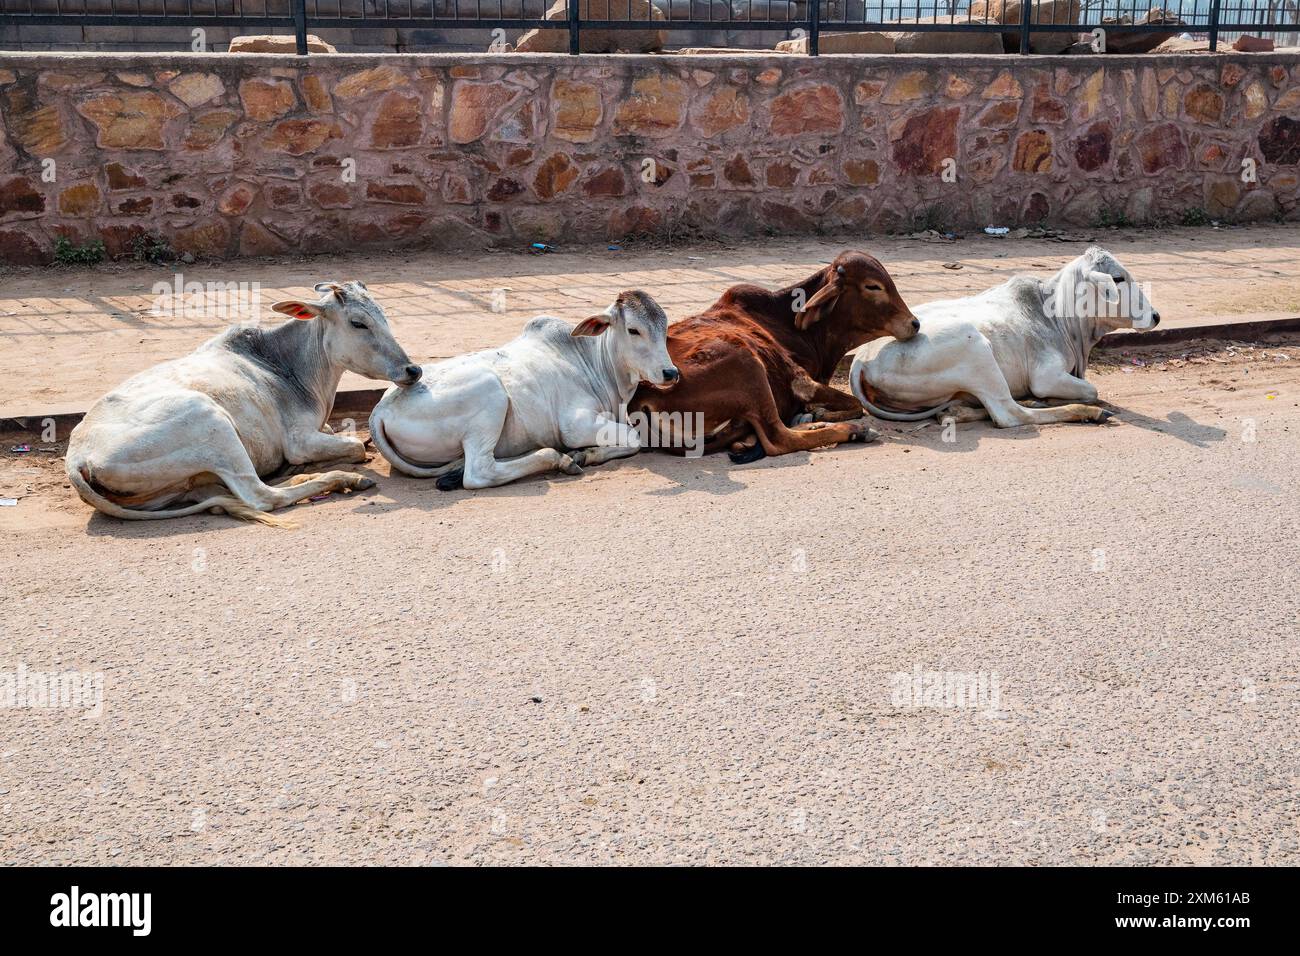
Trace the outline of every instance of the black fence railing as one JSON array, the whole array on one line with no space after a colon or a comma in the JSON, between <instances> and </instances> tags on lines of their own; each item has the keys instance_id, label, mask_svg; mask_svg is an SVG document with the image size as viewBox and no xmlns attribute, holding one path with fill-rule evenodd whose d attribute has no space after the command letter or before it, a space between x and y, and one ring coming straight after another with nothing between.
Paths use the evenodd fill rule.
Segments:
<instances>
[{"instance_id":1,"label":"black fence railing","mask_svg":"<svg viewBox=\"0 0 1300 956\"><path fill-rule=\"evenodd\" d=\"M807 53L817 55L822 34L865 32L996 32L1018 41L1011 47L1030 54L1032 34L1075 33L1086 39L1096 28L1128 34L1155 33L1207 36L1212 50L1223 35L1247 33L1286 36L1300 34L1300 0L1165 0L1162 7L1150 8L1140 0L1025 0L739 0L0 0L0 27L15 24L98 26L217 26L243 29L292 28L298 54L308 54L307 34L314 29L367 27L454 30L567 30L570 53L579 54L583 31L710 31L725 30L772 31L807 40Z\"/></svg>"}]
</instances>

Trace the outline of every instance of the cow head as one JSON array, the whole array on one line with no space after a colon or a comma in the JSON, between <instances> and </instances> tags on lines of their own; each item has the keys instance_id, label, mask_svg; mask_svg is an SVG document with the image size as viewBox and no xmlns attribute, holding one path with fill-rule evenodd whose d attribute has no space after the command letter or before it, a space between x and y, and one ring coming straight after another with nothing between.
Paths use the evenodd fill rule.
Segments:
<instances>
[{"instance_id":1,"label":"cow head","mask_svg":"<svg viewBox=\"0 0 1300 956\"><path fill-rule=\"evenodd\" d=\"M899 294L889 273L877 259L862 252L844 251L821 272L822 284L796 315L795 324L802 331L816 323L830 320L832 315L864 341L887 335L905 341L915 335L921 325Z\"/></svg>"},{"instance_id":2,"label":"cow head","mask_svg":"<svg viewBox=\"0 0 1300 956\"><path fill-rule=\"evenodd\" d=\"M389 380L400 386L409 386L420 379L422 372L420 366L412 364L407 354L394 338L383 310L359 280L341 284L333 282L317 284L313 289L322 296L317 302L290 300L274 303L272 310L299 320L320 322L321 341L328 362L368 378Z\"/></svg>"},{"instance_id":3,"label":"cow head","mask_svg":"<svg viewBox=\"0 0 1300 956\"><path fill-rule=\"evenodd\" d=\"M1062 269L1053 280L1046 308L1059 311L1060 317L1081 319L1092 322L1100 333L1116 328L1129 327L1139 330L1153 329L1160 322L1160 316L1150 303L1143 288L1108 250L1094 246Z\"/></svg>"},{"instance_id":4,"label":"cow head","mask_svg":"<svg viewBox=\"0 0 1300 956\"><path fill-rule=\"evenodd\" d=\"M572 337L606 336L604 343L611 353L615 367L633 388L641 381L662 389L676 384L680 373L673 363L667 348L667 317L657 303L643 291L623 291L605 311L582 320L571 332Z\"/></svg>"}]
</instances>

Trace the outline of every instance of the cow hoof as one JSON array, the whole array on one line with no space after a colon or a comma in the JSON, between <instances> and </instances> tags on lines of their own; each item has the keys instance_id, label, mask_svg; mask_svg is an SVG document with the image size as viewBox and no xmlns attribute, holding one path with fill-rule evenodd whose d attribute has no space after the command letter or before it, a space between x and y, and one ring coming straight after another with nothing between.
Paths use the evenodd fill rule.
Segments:
<instances>
[{"instance_id":1,"label":"cow hoof","mask_svg":"<svg viewBox=\"0 0 1300 956\"><path fill-rule=\"evenodd\" d=\"M376 487L376 483L374 479L367 477L361 477L353 486L355 490L367 490Z\"/></svg>"},{"instance_id":2,"label":"cow hoof","mask_svg":"<svg viewBox=\"0 0 1300 956\"><path fill-rule=\"evenodd\" d=\"M581 465L575 458L568 455L562 455L560 460L559 469L566 474L571 475L579 475L583 474L583 469ZM585 455L582 459L585 460Z\"/></svg>"},{"instance_id":3,"label":"cow hoof","mask_svg":"<svg viewBox=\"0 0 1300 956\"><path fill-rule=\"evenodd\" d=\"M739 452L729 452L729 457L732 462L736 464L744 464L759 460L765 457L766 453L761 444L756 442L754 446Z\"/></svg>"},{"instance_id":4,"label":"cow hoof","mask_svg":"<svg viewBox=\"0 0 1300 956\"><path fill-rule=\"evenodd\" d=\"M813 413L802 413L795 416L791 422L792 426L804 425L815 421Z\"/></svg>"},{"instance_id":5,"label":"cow hoof","mask_svg":"<svg viewBox=\"0 0 1300 956\"><path fill-rule=\"evenodd\" d=\"M849 442L855 442L868 443L876 441L880 438L880 433L876 430L868 426L869 427L856 428L851 431L849 438Z\"/></svg>"},{"instance_id":6,"label":"cow hoof","mask_svg":"<svg viewBox=\"0 0 1300 956\"><path fill-rule=\"evenodd\" d=\"M459 489L463 487L463 480L464 474L463 469L458 469L443 475L436 480L436 486L439 490L448 491Z\"/></svg>"},{"instance_id":7,"label":"cow hoof","mask_svg":"<svg viewBox=\"0 0 1300 956\"><path fill-rule=\"evenodd\" d=\"M580 469L587 464L587 453L583 451L571 453L568 457L572 464Z\"/></svg>"},{"instance_id":8,"label":"cow hoof","mask_svg":"<svg viewBox=\"0 0 1300 956\"><path fill-rule=\"evenodd\" d=\"M1104 423L1114 418L1115 418L1115 413L1108 410L1103 410L1095 420L1095 423L1100 424Z\"/></svg>"}]
</instances>

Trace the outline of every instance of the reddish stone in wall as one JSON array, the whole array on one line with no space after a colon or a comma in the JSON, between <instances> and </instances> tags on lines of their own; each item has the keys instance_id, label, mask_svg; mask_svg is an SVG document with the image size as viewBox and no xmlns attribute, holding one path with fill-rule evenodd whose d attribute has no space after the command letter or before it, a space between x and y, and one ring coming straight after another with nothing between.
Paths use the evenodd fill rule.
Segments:
<instances>
[{"instance_id":1,"label":"reddish stone in wall","mask_svg":"<svg viewBox=\"0 0 1300 956\"><path fill-rule=\"evenodd\" d=\"M419 144L423 135L422 101L418 96L400 92L390 92L383 97L371 128L371 146L380 149L407 147Z\"/></svg>"},{"instance_id":2,"label":"reddish stone in wall","mask_svg":"<svg viewBox=\"0 0 1300 956\"><path fill-rule=\"evenodd\" d=\"M145 215L151 211L153 203L152 197L128 198L120 201L115 208L115 212L119 215L128 216L140 216Z\"/></svg>"},{"instance_id":3,"label":"reddish stone in wall","mask_svg":"<svg viewBox=\"0 0 1300 956\"><path fill-rule=\"evenodd\" d=\"M944 159L955 158L957 154L956 128L960 115L960 109L956 107L931 109L909 117L903 127L899 139L893 143L893 160L901 172L917 175L930 175L940 173Z\"/></svg>"},{"instance_id":4,"label":"reddish stone in wall","mask_svg":"<svg viewBox=\"0 0 1300 956\"><path fill-rule=\"evenodd\" d=\"M1184 103L1189 117L1196 122L1209 125L1218 125L1222 118L1224 103L1223 97L1208 85L1202 84L1188 91L1185 97Z\"/></svg>"},{"instance_id":5,"label":"reddish stone in wall","mask_svg":"<svg viewBox=\"0 0 1300 956\"><path fill-rule=\"evenodd\" d=\"M17 212L40 213L45 212L45 199L29 179L17 176L4 180L0 180L0 215Z\"/></svg>"},{"instance_id":6,"label":"reddish stone in wall","mask_svg":"<svg viewBox=\"0 0 1300 956\"><path fill-rule=\"evenodd\" d=\"M1019 120L1020 108L1020 100L1002 100L989 105L978 118L978 125L984 128L1005 128L1015 126Z\"/></svg>"},{"instance_id":7,"label":"reddish stone in wall","mask_svg":"<svg viewBox=\"0 0 1300 956\"><path fill-rule=\"evenodd\" d=\"M765 172L767 186L777 188L787 188L793 186L797 181L799 173L799 167L789 163L778 161L768 163Z\"/></svg>"},{"instance_id":8,"label":"reddish stone in wall","mask_svg":"<svg viewBox=\"0 0 1300 956\"><path fill-rule=\"evenodd\" d=\"M1037 173L1050 171L1052 167L1052 140L1050 134L1042 130L1032 130L1021 134L1016 143L1013 166L1016 171Z\"/></svg>"},{"instance_id":9,"label":"reddish stone in wall","mask_svg":"<svg viewBox=\"0 0 1300 956\"><path fill-rule=\"evenodd\" d=\"M1187 161L1187 148L1180 129L1175 124L1163 124L1146 128L1138 137L1136 142L1144 171L1149 175L1169 167L1181 168Z\"/></svg>"},{"instance_id":10,"label":"reddish stone in wall","mask_svg":"<svg viewBox=\"0 0 1300 956\"><path fill-rule=\"evenodd\" d=\"M143 187L147 185L145 178L129 171L118 162L106 164L105 169L109 190L125 190Z\"/></svg>"},{"instance_id":11,"label":"reddish stone in wall","mask_svg":"<svg viewBox=\"0 0 1300 956\"><path fill-rule=\"evenodd\" d=\"M728 86L721 89L705 100L702 105L692 111L692 121L704 137L711 137L730 129L746 124L749 119L749 109L748 100L733 87Z\"/></svg>"},{"instance_id":12,"label":"reddish stone in wall","mask_svg":"<svg viewBox=\"0 0 1300 956\"><path fill-rule=\"evenodd\" d=\"M1036 192L1031 194L1025 205L1023 216L1024 222L1035 223L1045 221L1050 213L1050 203L1047 196L1040 192Z\"/></svg>"},{"instance_id":13,"label":"reddish stone in wall","mask_svg":"<svg viewBox=\"0 0 1300 956\"><path fill-rule=\"evenodd\" d=\"M227 130L238 118L238 114L232 110L216 110L193 119L185 134L184 145L186 149L196 151L206 150L214 145L220 140Z\"/></svg>"},{"instance_id":14,"label":"reddish stone in wall","mask_svg":"<svg viewBox=\"0 0 1300 956\"><path fill-rule=\"evenodd\" d=\"M1078 138L1073 145L1076 165L1082 170L1090 172L1100 168L1109 162L1112 145L1112 133L1109 123L1102 122L1093 124L1082 137Z\"/></svg>"},{"instance_id":15,"label":"reddish stone in wall","mask_svg":"<svg viewBox=\"0 0 1300 956\"><path fill-rule=\"evenodd\" d=\"M134 245L137 240L147 235L147 230L139 224L128 225L113 224L99 227L99 236L104 243L107 255L113 259L122 258L134 252ZM150 206L153 200L149 200Z\"/></svg>"},{"instance_id":16,"label":"reddish stone in wall","mask_svg":"<svg viewBox=\"0 0 1300 956\"><path fill-rule=\"evenodd\" d=\"M859 186L870 185L876 185L880 180L878 164L873 160L849 160L843 166L845 175L851 184Z\"/></svg>"},{"instance_id":17,"label":"reddish stone in wall","mask_svg":"<svg viewBox=\"0 0 1300 956\"><path fill-rule=\"evenodd\" d=\"M518 181L508 178L499 178L488 191L487 196L488 200L497 202L508 200L523 191L524 187Z\"/></svg>"},{"instance_id":18,"label":"reddish stone in wall","mask_svg":"<svg viewBox=\"0 0 1300 956\"><path fill-rule=\"evenodd\" d=\"M534 190L541 199L550 199L566 191L578 177L579 171L566 153L557 153L546 160L539 168L534 179Z\"/></svg>"},{"instance_id":19,"label":"reddish stone in wall","mask_svg":"<svg viewBox=\"0 0 1300 956\"><path fill-rule=\"evenodd\" d=\"M389 183L372 181L367 184L366 193L367 198L373 201L387 203L415 205L424 204L426 197L424 190L418 185L406 183Z\"/></svg>"},{"instance_id":20,"label":"reddish stone in wall","mask_svg":"<svg viewBox=\"0 0 1300 956\"><path fill-rule=\"evenodd\" d=\"M725 179L733 185L745 187L756 185L756 181L748 163L742 155L737 154L725 163L723 170Z\"/></svg>"},{"instance_id":21,"label":"reddish stone in wall","mask_svg":"<svg viewBox=\"0 0 1300 956\"><path fill-rule=\"evenodd\" d=\"M583 191L590 197L619 197L624 195L626 191L625 177L621 169L613 166L602 170L584 182Z\"/></svg>"},{"instance_id":22,"label":"reddish stone in wall","mask_svg":"<svg viewBox=\"0 0 1300 956\"><path fill-rule=\"evenodd\" d=\"M1067 120L1068 112L1064 103L1049 94L1046 82L1036 88L1033 99L1031 121L1035 123L1057 124Z\"/></svg>"},{"instance_id":23,"label":"reddish stone in wall","mask_svg":"<svg viewBox=\"0 0 1300 956\"><path fill-rule=\"evenodd\" d=\"M473 142L482 137L499 111L516 96L517 92L514 88L494 83L489 84L458 82L453 86L451 112L449 122L449 135L453 143L463 144Z\"/></svg>"},{"instance_id":24,"label":"reddish stone in wall","mask_svg":"<svg viewBox=\"0 0 1300 956\"><path fill-rule=\"evenodd\" d=\"M93 182L80 182L74 186L70 186L59 194L59 212L66 216L90 216L99 211L99 187Z\"/></svg>"},{"instance_id":25,"label":"reddish stone in wall","mask_svg":"<svg viewBox=\"0 0 1300 956\"><path fill-rule=\"evenodd\" d=\"M617 210L609 217L608 234L615 239L631 235L652 235L662 227L662 215L655 210L642 206L633 206L625 210Z\"/></svg>"},{"instance_id":26,"label":"reddish stone in wall","mask_svg":"<svg viewBox=\"0 0 1300 956\"><path fill-rule=\"evenodd\" d=\"M278 124L264 140L265 146L271 150L297 156L314 151L330 138L339 138L342 134L340 128L335 124L312 120L285 120Z\"/></svg>"},{"instance_id":27,"label":"reddish stone in wall","mask_svg":"<svg viewBox=\"0 0 1300 956\"><path fill-rule=\"evenodd\" d=\"M309 186L308 193L314 203L323 208L340 208L350 205L351 199L351 192L342 184L327 182L317 182Z\"/></svg>"},{"instance_id":28,"label":"reddish stone in wall","mask_svg":"<svg viewBox=\"0 0 1300 956\"><path fill-rule=\"evenodd\" d=\"M1279 165L1295 165L1300 163L1300 121L1286 116L1281 116L1272 120L1261 129L1258 139L1260 150L1267 162Z\"/></svg>"},{"instance_id":29,"label":"reddish stone in wall","mask_svg":"<svg viewBox=\"0 0 1300 956\"><path fill-rule=\"evenodd\" d=\"M766 225L779 231L790 232L807 232L812 231L815 223L809 216L795 208L788 205L771 201L764 201L761 205L761 210L763 221Z\"/></svg>"},{"instance_id":30,"label":"reddish stone in wall","mask_svg":"<svg viewBox=\"0 0 1300 956\"><path fill-rule=\"evenodd\" d=\"M37 265L49 262L52 254L43 248L35 239L26 233L16 230L0 230L0 261L23 265Z\"/></svg>"},{"instance_id":31,"label":"reddish stone in wall","mask_svg":"<svg viewBox=\"0 0 1300 956\"><path fill-rule=\"evenodd\" d=\"M775 135L792 136L803 134L839 132L843 128L844 114L843 99L838 89L828 84L819 84L780 95L772 101L770 109L770 129Z\"/></svg>"}]
</instances>

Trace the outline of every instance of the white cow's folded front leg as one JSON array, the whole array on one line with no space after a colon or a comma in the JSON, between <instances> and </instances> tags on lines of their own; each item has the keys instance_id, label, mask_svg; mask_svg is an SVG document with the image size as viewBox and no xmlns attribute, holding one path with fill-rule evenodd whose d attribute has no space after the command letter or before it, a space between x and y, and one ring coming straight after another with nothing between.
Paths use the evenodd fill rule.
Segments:
<instances>
[{"instance_id":1,"label":"white cow's folded front leg","mask_svg":"<svg viewBox=\"0 0 1300 956\"><path fill-rule=\"evenodd\" d=\"M317 462L342 461L356 463L366 462L367 458L364 443L353 437L305 429L290 432L285 439L285 460L294 465Z\"/></svg>"},{"instance_id":2,"label":"white cow's folded front leg","mask_svg":"<svg viewBox=\"0 0 1300 956\"><path fill-rule=\"evenodd\" d=\"M1031 370L1030 389L1035 397L1042 399L1057 399L1076 402L1095 403L1098 399L1098 391L1094 385L1069 373L1062 367L1049 367Z\"/></svg>"},{"instance_id":3,"label":"white cow's folded front leg","mask_svg":"<svg viewBox=\"0 0 1300 956\"><path fill-rule=\"evenodd\" d=\"M610 460L632 456L642 448L641 437L636 429L627 424L615 421L597 412L590 410L576 410L568 416L562 429L562 437L567 446L576 450L571 453L574 462L581 466L598 465Z\"/></svg>"}]
</instances>

